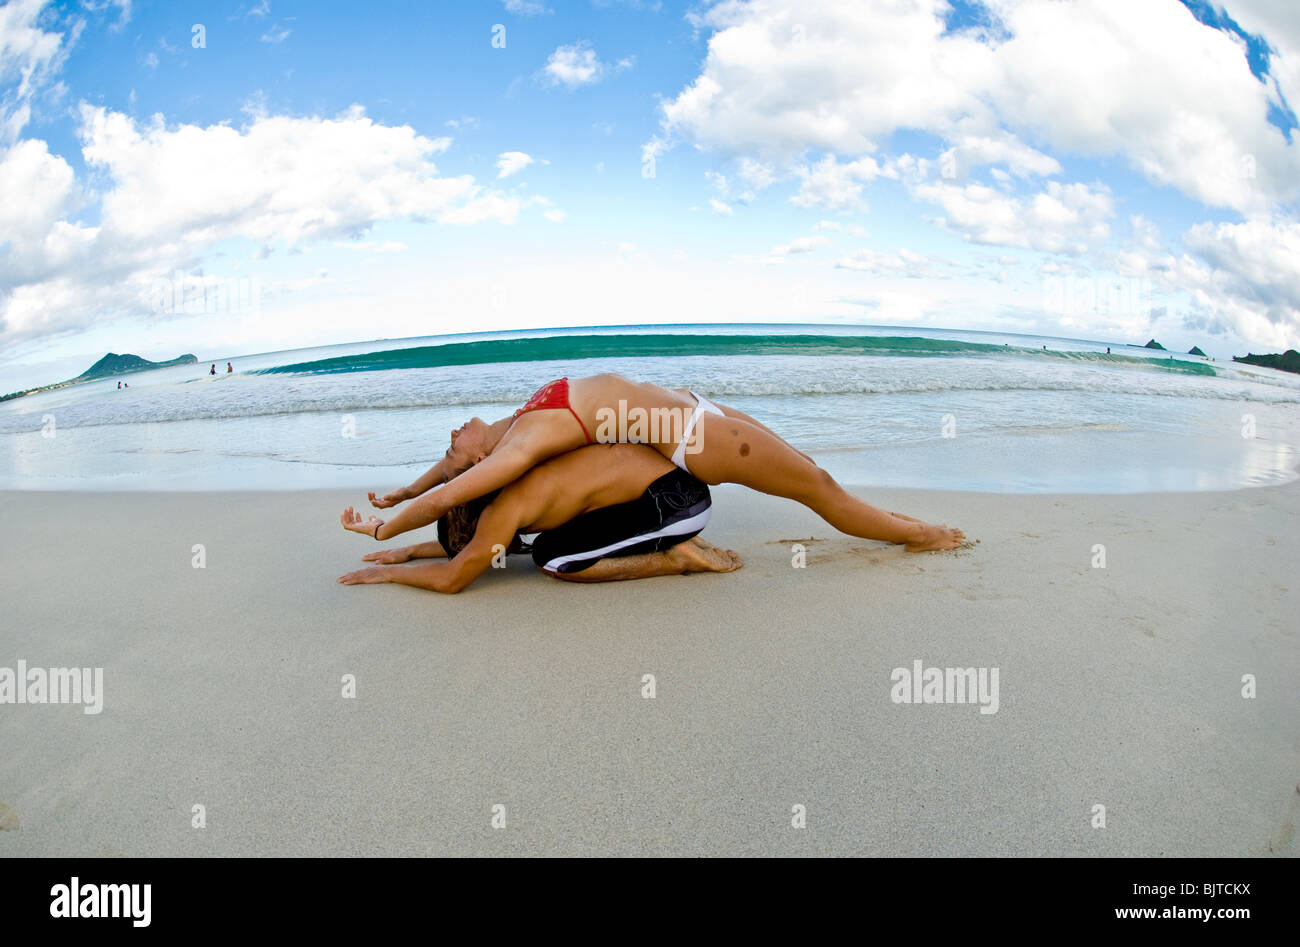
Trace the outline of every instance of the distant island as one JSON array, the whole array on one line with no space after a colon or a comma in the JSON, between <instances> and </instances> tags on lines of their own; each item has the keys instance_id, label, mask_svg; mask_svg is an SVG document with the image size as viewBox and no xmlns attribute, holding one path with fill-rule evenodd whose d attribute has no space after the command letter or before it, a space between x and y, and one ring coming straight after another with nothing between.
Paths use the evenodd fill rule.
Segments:
<instances>
[{"instance_id":1,"label":"distant island","mask_svg":"<svg viewBox=\"0 0 1300 947\"><path fill-rule=\"evenodd\" d=\"M153 362L132 354L124 354L120 355L109 352L79 376L71 381L88 381L103 377L149 370L179 365L197 363L197 357L191 354L182 355L169 361Z\"/></svg>"},{"instance_id":2,"label":"distant island","mask_svg":"<svg viewBox=\"0 0 1300 947\"><path fill-rule=\"evenodd\" d=\"M1295 373L1300 373L1300 353L1293 349L1289 349L1281 354L1265 354L1261 355L1249 354L1243 357L1233 356L1234 361L1260 366L1274 368L1284 371Z\"/></svg>"},{"instance_id":3,"label":"distant island","mask_svg":"<svg viewBox=\"0 0 1300 947\"><path fill-rule=\"evenodd\" d=\"M1201 357L1207 357L1205 353L1197 346L1193 346L1188 353L1189 354Z\"/></svg>"},{"instance_id":4,"label":"distant island","mask_svg":"<svg viewBox=\"0 0 1300 947\"><path fill-rule=\"evenodd\" d=\"M192 354L185 354L168 361L154 362L132 354L118 354L109 352L80 375L66 381L7 394L0 397L0 402L35 393L87 382L110 376L127 374L173 366L198 363L197 357Z\"/></svg>"},{"instance_id":5,"label":"distant island","mask_svg":"<svg viewBox=\"0 0 1300 947\"><path fill-rule=\"evenodd\" d=\"M1153 338L1143 347L1148 348L1157 349L1162 351L1166 350L1164 346L1159 343Z\"/></svg>"}]
</instances>

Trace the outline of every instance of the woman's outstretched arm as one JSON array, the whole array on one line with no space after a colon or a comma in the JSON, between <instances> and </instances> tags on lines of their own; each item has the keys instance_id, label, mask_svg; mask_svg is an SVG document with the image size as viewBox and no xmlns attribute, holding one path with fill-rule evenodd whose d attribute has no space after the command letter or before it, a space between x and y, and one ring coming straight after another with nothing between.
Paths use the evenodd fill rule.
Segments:
<instances>
[{"instance_id":1,"label":"woman's outstretched arm","mask_svg":"<svg viewBox=\"0 0 1300 947\"><path fill-rule=\"evenodd\" d=\"M420 528L436 521L450 509L488 494L513 482L546 457L536 456L522 444L511 443L502 446L476 465L410 505L394 517L370 532L379 540L386 540L410 530Z\"/></svg>"},{"instance_id":2,"label":"woman's outstretched arm","mask_svg":"<svg viewBox=\"0 0 1300 947\"><path fill-rule=\"evenodd\" d=\"M445 478L444 469L445 458L441 459L409 486L397 489L379 498L374 492L369 492L368 497L373 506L380 509L388 508L421 495L441 483Z\"/></svg>"},{"instance_id":3,"label":"woman's outstretched arm","mask_svg":"<svg viewBox=\"0 0 1300 947\"><path fill-rule=\"evenodd\" d=\"M503 446L468 470L409 505L390 520L384 521L372 515L364 521L359 513L348 507L340 517L344 528L383 541L435 522L450 509L499 489L513 482L549 455L534 458L522 443Z\"/></svg>"}]
</instances>

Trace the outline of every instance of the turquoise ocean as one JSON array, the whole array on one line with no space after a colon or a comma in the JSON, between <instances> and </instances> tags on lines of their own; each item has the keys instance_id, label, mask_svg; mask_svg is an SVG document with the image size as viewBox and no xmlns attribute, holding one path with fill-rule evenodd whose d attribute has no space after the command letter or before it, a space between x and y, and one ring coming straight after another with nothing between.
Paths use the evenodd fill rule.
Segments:
<instances>
[{"instance_id":1,"label":"turquoise ocean","mask_svg":"<svg viewBox=\"0 0 1300 947\"><path fill-rule=\"evenodd\" d=\"M687 387L751 414L795 444L846 484L976 491L1122 493L1213 490L1281 483L1297 478L1300 461L1300 376L1251 366L1089 340L891 326L663 325L471 334L367 342L235 357L211 356L201 363L121 376L131 387L117 390L117 377L0 402L0 489L150 490L293 489L332 487L385 490L407 483L444 453L450 432L471 415L494 421L519 407L537 387L554 378L611 371L672 387Z\"/></svg>"}]
</instances>

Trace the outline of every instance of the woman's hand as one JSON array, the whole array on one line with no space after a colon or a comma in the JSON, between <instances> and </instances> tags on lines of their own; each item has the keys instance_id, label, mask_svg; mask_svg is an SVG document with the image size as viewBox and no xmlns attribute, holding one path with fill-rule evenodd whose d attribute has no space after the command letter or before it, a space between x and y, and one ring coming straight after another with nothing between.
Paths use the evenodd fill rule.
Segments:
<instances>
[{"instance_id":1,"label":"woman's hand","mask_svg":"<svg viewBox=\"0 0 1300 947\"><path fill-rule=\"evenodd\" d=\"M359 584L381 584L390 581L388 571L384 566L378 566L352 572L339 577L337 581L340 584L352 585Z\"/></svg>"},{"instance_id":2,"label":"woman's hand","mask_svg":"<svg viewBox=\"0 0 1300 947\"><path fill-rule=\"evenodd\" d=\"M412 558L412 547L401 547L403 548L384 550L365 554L362 560L381 564L395 564L407 562Z\"/></svg>"},{"instance_id":3,"label":"woman's hand","mask_svg":"<svg viewBox=\"0 0 1300 947\"><path fill-rule=\"evenodd\" d=\"M368 498L374 508L384 509L392 507L411 498L407 488L402 488L391 492L381 497L377 497L374 492L368 492Z\"/></svg>"},{"instance_id":4,"label":"woman's hand","mask_svg":"<svg viewBox=\"0 0 1300 947\"><path fill-rule=\"evenodd\" d=\"M340 520L345 529L375 538L375 534L379 526L383 525L384 521L372 515L363 522L360 513L354 511L352 507L347 507L343 513Z\"/></svg>"}]
</instances>

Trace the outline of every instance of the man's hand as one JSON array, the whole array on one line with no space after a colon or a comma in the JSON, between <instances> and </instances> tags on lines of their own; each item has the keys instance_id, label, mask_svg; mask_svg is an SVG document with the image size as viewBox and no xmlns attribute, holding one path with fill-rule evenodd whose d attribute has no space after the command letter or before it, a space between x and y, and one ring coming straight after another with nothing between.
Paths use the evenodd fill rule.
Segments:
<instances>
[{"instance_id":1,"label":"man's hand","mask_svg":"<svg viewBox=\"0 0 1300 947\"><path fill-rule=\"evenodd\" d=\"M363 523L360 513L354 511L352 507L347 507L341 516L341 524L348 530L375 538L375 533L378 527L383 525L384 521L372 515Z\"/></svg>"},{"instance_id":2,"label":"man's hand","mask_svg":"<svg viewBox=\"0 0 1300 947\"><path fill-rule=\"evenodd\" d=\"M388 570L383 566L378 566L352 572L339 577L337 581L340 584L352 585L359 584L382 584L390 581Z\"/></svg>"},{"instance_id":3,"label":"man's hand","mask_svg":"<svg viewBox=\"0 0 1300 947\"><path fill-rule=\"evenodd\" d=\"M411 498L407 488L402 488L391 492L381 497L376 497L375 492L369 492L368 497L371 503L375 508L384 509L392 507Z\"/></svg>"},{"instance_id":4,"label":"man's hand","mask_svg":"<svg viewBox=\"0 0 1300 947\"><path fill-rule=\"evenodd\" d=\"M401 547L403 548L391 549L368 553L363 556L363 560L380 564L395 564L407 562L412 558L412 547Z\"/></svg>"}]
</instances>

